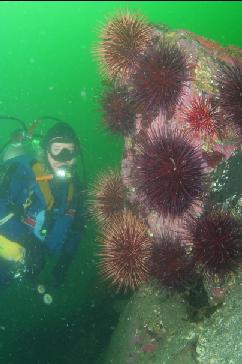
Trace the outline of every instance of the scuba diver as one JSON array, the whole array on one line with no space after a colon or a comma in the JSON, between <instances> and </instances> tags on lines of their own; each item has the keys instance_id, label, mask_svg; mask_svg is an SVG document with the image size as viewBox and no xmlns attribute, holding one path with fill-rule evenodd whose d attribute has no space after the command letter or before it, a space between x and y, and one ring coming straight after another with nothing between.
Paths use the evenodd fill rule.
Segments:
<instances>
[{"instance_id":1,"label":"scuba diver","mask_svg":"<svg viewBox=\"0 0 242 364\"><path fill-rule=\"evenodd\" d=\"M42 154L37 158L22 152L10 153L8 145L4 148L6 152L2 158L5 172L0 187L0 284L6 284L22 272L30 278L35 280L43 269L48 255L53 255L57 257L57 262L52 270L51 285L56 287L63 283L84 232L85 207L85 186L80 183L76 168L76 158L82 153L79 139L71 126L63 121L58 121L54 126L50 128L42 140ZM15 142L17 150L20 146Z\"/></svg>"}]
</instances>

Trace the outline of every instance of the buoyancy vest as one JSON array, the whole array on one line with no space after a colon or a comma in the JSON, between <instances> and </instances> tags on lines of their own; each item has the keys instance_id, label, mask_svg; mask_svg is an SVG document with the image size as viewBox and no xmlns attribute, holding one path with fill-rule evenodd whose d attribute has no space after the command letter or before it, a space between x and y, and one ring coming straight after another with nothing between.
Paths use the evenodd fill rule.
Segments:
<instances>
[{"instance_id":1,"label":"buoyancy vest","mask_svg":"<svg viewBox=\"0 0 242 364\"><path fill-rule=\"evenodd\" d=\"M18 184L18 181L11 181L11 176L17 168L23 168L27 183L27 188L23 185L24 190L19 192L24 196L20 202L21 209L17 205L16 209L23 210L21 218L23 223L29 226L38 239L44 240L45 236L42 231L46 218L46 213L50 212L55 204L55 199L50 186L50 179L51 175L47 175L43 164L34 160L28 156L23 155L13 158L8 162L7 177L8 181L4 184L7 186L8 182ZM74 184L71 180L68 184L68 191L66 199L62 203L62 212L65 212L70 215L74 215L75 211L71 207L74 196ZM7 214L11 218L15 213L14 201L11 201L14 210ZM0 221L4 223L5 215Z\"/></svg>"}]
</instances>

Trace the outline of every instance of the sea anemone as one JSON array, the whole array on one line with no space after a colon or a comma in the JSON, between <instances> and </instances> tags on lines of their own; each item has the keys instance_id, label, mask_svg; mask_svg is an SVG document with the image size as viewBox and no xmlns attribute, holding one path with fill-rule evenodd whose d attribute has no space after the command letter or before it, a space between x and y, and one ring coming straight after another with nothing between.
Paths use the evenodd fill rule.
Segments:
<instances>
[{"instance_id":1,"label":"sea anemone","mask_svg":"<svg viewBox=\"0 0 242 364\"><path fill-rule=\"evenodd\" d=\"M224 210L216 208L209 208L199 217L194 217L189 220L187 224L188 233L185 238L186 242L189 242L192 246L193 255L197 265L201 267L202 271L209 274L223 277L229 273L235 271L238 267L242 257L242 246L241 225L234 217Z\"/></svg>"},{"instance_id":2,"label":"sea anemone","mask_svg":"<svg viewBox=\"0 0 242 364\"><path fill-rule=\"evenodd\" d=\"M205 185L205 176L202 157L198 149L192 145L187 134L177 130L162 129L161 128L150 128L146 139L139 146L139 151L132 161L132 171L130 179L133 186L145 205L161 214L174 218L179 216L185 212L194 203L202 199Z\"/></svg>"},{"instance_id":3,"label":"sea anemone","mask_svg":"<svg viewBox=\"0 0 242 364\"><path fill-rule=\"evenodd\" d=\"M91 214L95 217L98 222L103 224L110 223L111 219L117 214L124 210L125 204L125 188L122 179L120 175L117 171L110 170L106 172L99 175L95 184L91 192L89 201Z\"/></svg>"},{"instance_id":4,"label":"sea anemone","mask_svg":"<svg viewBox=\"0 0 242 364\"><path fill-rule=\"evenodd\" d=\"M113 132L117 134L121 134L125 136L129 134L134 128L135 115L134 108L131 103L129 99L129 95L125 87L110 87L104 94L101 101L103 113L104 113L103 121L107 128Z\"/></svg>"},{"instance_id":5,"label":"sea anemone","mask_svg":"<svg viewBox=\"0 0 242 364\"><path fill-rule=\"evenodd\" d=\"M153 248L151 264L151 275L155 277L159 281L166 286L181 290L189 286L189 285L195 276L194 269L194 261L191 255L187 253L185 248L178 237L174 238L169 234L162 236L159 240L154 243Z\"/></svg>"},{"instance_id":6,"label":"sea anemone","mask_svg":"<svg viewBox=\"0 0 242 364\"><path fill-rule=\"evenodd\" d=\"M131 83L133 87L133 99L137 112L148 114L150 114L154 117L160 113L167 118L171 117L175 107L183 94L184 87L191 78L190 75L190 66L188 62L187 57L177 46L166 42L161 43L149 48L145 53L140 56L137 70L131 78Z\"/></svg>"},{"instance_id":7,"label":"sea anemone","mask_svg":"<svg viewBox=\"0 0 242 364\"><path fill-rule=\"evenodd\" d=\"M235 63L234 65L223 65L220 69L217 77L218 81L218 85L220 93L220 104L221 110L225 117L230 121L234 122L237 127L240 134L242 134L242 70L241 66Z\"/></svg>"},{"instance_id":8,"label":"sea anemone","mask_svg":"<svg viewBox=\"0 0 242 364\"><path fill-rule=\"evenodd\" d=\"M101 240L102 244L102 251L100 252L101 262L101 267L104 277L110 280L112 285L118 286L118 290L123 289L126 291L129 289L134 289L147 280L149 276L151 250L152 242L147 232L147 227L136 217L129 211L128 211L116 216L115 216L110 225L104 228L103 235Z\"/></svg>"},{"instance_id":9,"label":"sea anemone","mask_svg":"<svg viewBox=\"0 0 242 364\"><path fill-rule=\"evenodd\" d=\"M121 12L112 18L104 28L102 32L100 44L97 51L103 65L104 72L112 78L117 76L126 79L135 71L137 64L137 57L144 52L147 46L150 42L152 38L152 28L145 20L143 16L135 15L128 12L123 13Z\"/></svg>"},{"instance_id":10,"label":"sea anemone","mask_svg":"<svg viewBox=\"0 0 242 364\"><path fill-rule=\"evenodd\" d=\"M220 117L217 105L215 104L213 100L210 100L204 96L197 96L192 100L191 104L181 108L181 121L185 122L189 125L189 129L196 133L209 137L214 136L218 136L222 130L222 126L220 122Z\"/></svg>"}]
</instances>

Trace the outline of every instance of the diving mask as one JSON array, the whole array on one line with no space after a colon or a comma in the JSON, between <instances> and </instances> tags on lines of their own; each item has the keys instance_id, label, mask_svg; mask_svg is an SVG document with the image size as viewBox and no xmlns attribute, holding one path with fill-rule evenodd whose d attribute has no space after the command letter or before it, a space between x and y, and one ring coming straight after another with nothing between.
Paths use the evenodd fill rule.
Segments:
<instances>
[{"instance_id":1,"label":"diving mask","mask_svg":"<svg viewBox=\"0 0 242 364\"><path fill-rule=\"evenodd\" d=\"M70 161L76 157L77 155L75 151L76 150L72 150L65 148L64 148L58 153L53 153L53 151L49 150L49 153L54 160L60 162L66 162Z\"/></svg>"}]
</instances>

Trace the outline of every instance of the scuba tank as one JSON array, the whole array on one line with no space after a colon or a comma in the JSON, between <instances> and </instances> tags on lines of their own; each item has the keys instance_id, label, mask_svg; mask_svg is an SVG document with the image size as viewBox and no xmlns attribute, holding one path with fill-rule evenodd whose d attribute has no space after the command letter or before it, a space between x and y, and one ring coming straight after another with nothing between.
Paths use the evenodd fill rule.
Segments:
<instances>
[{"instance_id":1,"label":"scuba tank","mask_svg":"<svg viewBox=\"0 0 242 364\"><path fill-rule=\"evenodd\" d=\"M17 156L24 154L23 141L24 140L27 129L24 122L21 120L17 118L5 116L0 116L0 119L15 121L19 124L20 124L21 128L14 131L11 135L9 139L0 149L0 163L4 163L8 160Z\"/></svg>"},{"instance_id":2,"label":"scuba tank","mask_svg":"<svg viewBox=\"0 0 242 364\"><path fill-rule=\"evenodd\" d=\"M25 124L21 119L13 117L5 116L0 116L0 119L15 121L22 127L13 131L9 139L0 149L0 162L1 164L6 162L13 158L26 154L36 154L38 145L40 145L40 140L38 140L38 136L34 136L33 133L37 125L37 121L34 122L28 130Z\"/></svg>"},{"instance_id":3,"label":"scuba tank","mask_svg":"<svg viewBox=\"0 0 242 364\"><path fill-rule=\"evenodd\" d=\"M0 119L8 120L15 123L19 124L17 128L11 133L9 138L6 143L0 146L0 190L7 172L11 164L12 160L23 155L28 155L36 157L40 151L40 140L41 140L39 135L33 135L37 125L37 121L34 121L29 129L26 125L25 122L18 118L7 116L0 116Z\"/></svg>"},{"instance_id":4,"label":"scuba tank","mask_svg":"<svg viewBox=\"0 0 242 364\"><path fill-rule=\"evenodd\" d=\"M24 136L21 130L17 131L13 134L13 136L12 141L6 145L2 151L1 156L1 162L3 162L3 163L10 159L14 158L21 155L25 154L25 150L23 142L24 138Z\"/></svg>"}]
</instances>

